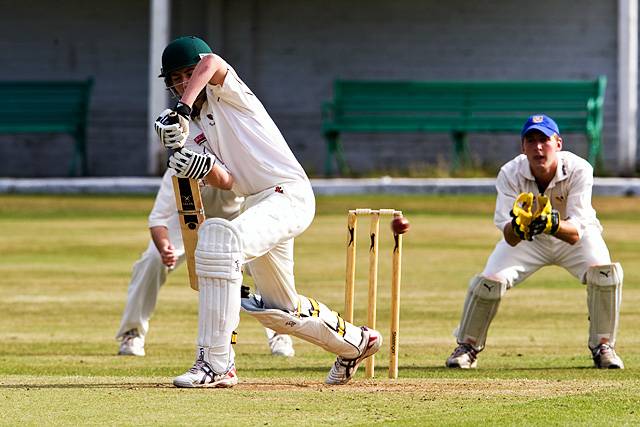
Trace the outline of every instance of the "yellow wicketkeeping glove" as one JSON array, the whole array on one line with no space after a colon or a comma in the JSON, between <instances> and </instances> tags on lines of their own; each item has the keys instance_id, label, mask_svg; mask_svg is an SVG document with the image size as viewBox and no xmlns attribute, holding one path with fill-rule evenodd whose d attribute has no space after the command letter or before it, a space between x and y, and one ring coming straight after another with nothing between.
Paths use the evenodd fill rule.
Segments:
<instances>
[{"instance_id":1,"label":"yellow wicketkeeping glove","mask_svg":"<svg viewBox=\"0 0 640 427\"><path fill-rule=\"evenodd\" d=\"M533 202L533 193L521 193L516 199L510 214L512 218L511 224L515 234L523 240L531 240L531 234L529 230L529 226L533 218L532 208Z\"/></svg>"},{"instance_id":2,"label":"yellow wicketkeeping glove","mask_svg":"<svg viewBox=\"0 0 640 427\"><path fill-rule=\"evenodd\" d=\"M554 235L558 231L560 220L558 211L552 208L549 198L539 194L536 199L536 209L529 226L529 231L531 236L543 233Z\"/></svg>"}]
</instances>

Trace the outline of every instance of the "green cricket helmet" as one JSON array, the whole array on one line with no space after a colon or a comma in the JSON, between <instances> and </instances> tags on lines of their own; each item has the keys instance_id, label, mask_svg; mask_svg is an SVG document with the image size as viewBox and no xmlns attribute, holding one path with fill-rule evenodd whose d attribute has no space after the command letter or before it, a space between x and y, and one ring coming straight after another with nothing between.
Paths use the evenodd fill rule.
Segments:
<instances>
[{"instance_id":1,"label":"green cricket helmet","mask_svg":"<svg viewBox=\"0 0 640 427\"><path fill-rule=\"evenodd\" d=\"M210 46L200 38L193 36L184 36L176 39L167 45L162 54L162 65L160 77L164 77L166 83L172 72L187 67L195 65L199 62L203 55L212 54Z\"/></svg>"}]
</instances>

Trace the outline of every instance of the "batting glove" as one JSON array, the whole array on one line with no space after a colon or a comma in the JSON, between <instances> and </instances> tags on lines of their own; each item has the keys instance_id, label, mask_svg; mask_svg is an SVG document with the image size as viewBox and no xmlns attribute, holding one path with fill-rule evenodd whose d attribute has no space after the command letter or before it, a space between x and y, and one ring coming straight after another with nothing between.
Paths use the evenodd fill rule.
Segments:
<instances>
[{"instance_id":1,"label":"batting glove","mask_svg":"<svg viewBox=\"0 0 640 427\"><path fill-rule=\"evenodd\" d=\"M550 201L546 196L539 195L537 198L537 208L529 227L529 229L531 236L537 235L543 233L554 235L558 231L560 220L558 211L552 208Z\"/></svg>"},{"instance_id":2,"label":"batting glove","mask_svg":"<svg viewBox=\"0 0 640 427\"><path fill-rule=\"evenodd\" d=\"M204 178L212 169L216 160L215 156L204 153L201 154L184 148L180 151L175 151L169 159L169 167L176 171L176 176L183 178L200 179Z\"/></svg>"},{"instance_id":3,"label":"batting glove","mask_svg":"<svg viewBox=\"0 0 640 427\"><path fill-rule=\"evenodd\" d=\"M529 228L533 215L531 210L533 202L533 193L521 193L517 198L510 213L512 220L511 222L514 233L522 240L532 240Z\"/></svg>"},{"instance_id":4,"label":"batting glove","mask_svg":"<svg viewBox=\"0 0 640 427\"><path fill-rule=\"evenodd\" d=\"M189 133L189 125L191 108L185 104L178 102L173 109L165 109L154 123L154 127L159 137L161 142L165 147L174 150L180 150L184 145Z\"/></svg>"}]
</instances>

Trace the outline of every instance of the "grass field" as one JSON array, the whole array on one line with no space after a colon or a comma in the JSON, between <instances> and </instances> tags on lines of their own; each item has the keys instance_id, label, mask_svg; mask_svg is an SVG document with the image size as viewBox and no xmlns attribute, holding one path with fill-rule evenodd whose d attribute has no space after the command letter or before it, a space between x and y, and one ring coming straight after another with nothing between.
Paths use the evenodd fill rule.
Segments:
<instances>
[{"instance_id":1,"label":"grass field","mask_svg":"<svg viewBox=\"0 0 640 427\"><path fill-rule=\"evenodd\" d=\"M360 425L383 424L416 425L637 425L640 421L640 290L640 200L631 198L599 198L595 200L613 258L622 263L626 276L617 350L627 365L624 371L593 370L587 347L586 289L561 268L548 267L508 293L490 330L486 350L480 354L479 369L468 372L444 369L443 364L455 343L451 333L457 323L469 277L480 271L499 234L492 223L493 197L382 196L319 198L315 222L296 242L296 274L299 293L313 296L340 312L343 306L346 209L356 207L392 207L403 210L414 226L405 237L400 338L400 380L386 380L388 348L384 345L377 360L377 379L365 380L361 375L346 387L329 387L322 384L334 357L296 338L296 356L288 361L270 356L262 328L255 320L243 314L236 351L240 384L231 390L186 390L173 388L170 380L192 366L197 326L197 294L187 286L184 266L171 275L161 294L148 337L146 358L118 357L114 337L124 305L131 266L147 245L146 215L152 204L151 197L27 196L0 196L0 238L3 246L0 268L0 423L8 425L74 424L153 425ZM382 235L378 327L388 336L390 247L390 232ZM366 250L360 249L355 323L362 323L366 316ZM359 248L366 248L366 232L360 232Z\"/></svg>"}]
</instances>

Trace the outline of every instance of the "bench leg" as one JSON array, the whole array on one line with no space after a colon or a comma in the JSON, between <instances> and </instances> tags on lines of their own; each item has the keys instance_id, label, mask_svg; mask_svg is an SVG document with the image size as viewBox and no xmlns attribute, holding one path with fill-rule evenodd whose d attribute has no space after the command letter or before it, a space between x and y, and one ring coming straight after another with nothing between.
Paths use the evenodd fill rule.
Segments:
<instances>
[{"instance_id":1,"label":"bench leg","mask_svg":"<svg viewBox=\"0 0 640 427\"><path fill-rule=\"evenodd\" d=\"M74 152L72 155L70 163L69 162L68 176L71 177L77 176L78 166L78 156L77 149L74 145Z\"/></svg>"},{"instance_id":2,"label":"bench leg","mask_svg":"<svg viewBox=\"0 0 640 427\"><path fill-rule=\"evenodd\" d=\"M452 172L458 172L462 166L469 166L471 162L470 157L468 146L468 140L466 132L459 132L457 131L452 133L452 137L454 141L454 149L452 163Z\"/></svg>"},{"instance_id":3,"label":"bench leg","mask_svg":"<svg viewBox=\"0 0 640 427\"><path fill-rule=\"evenodd\" d=\"M325 134L325 137L327 145L327 154L325 162L325 176L330 177L334 175L334 161L337 163L338 172L341 176L345 176L349 174L349 169L346 162L341 144L339 140L339 134L335 132Z\"/></svg>"},{"instance_id":4,"label":"bench leg","mask_svg":"<svg viewBox=\"0 0 640 427\"><path fill-rule=\"evenodd\" d=\"M81 141L79 150L79 154L81 165L80 169L82 176L88 176L88 165L87 160L86 143L86 139L85 134L83 131L83 136Z\"/></svg>"},{"instance_id":5,"label":"bench leg","mask_svg":"<svg viewBox=\"0 0 640 427\"><path fill-rule=\"evenodd\" d=\"M601 142L600 135L596 133L589 133L588 136L588 147L589 145L588 160L589 162L596 171L601 171L603 164L601 153Z\"/></svg>"},{"instance_id":6,"label":"bench leg","mask_svg":"<svg viewBox=\"0 0 640 427\"><path fill-rule=\"evenodd\" d=\"M70 163L68 175L71 177L78 175L81 176L87 176L88 172L86 154L86 147L85 130L79 130L74 136L75 141L74 148L74 152Z\"/></svg>"}]
</instances>

